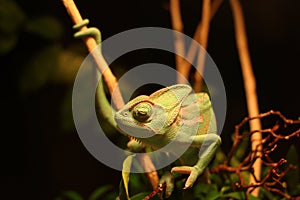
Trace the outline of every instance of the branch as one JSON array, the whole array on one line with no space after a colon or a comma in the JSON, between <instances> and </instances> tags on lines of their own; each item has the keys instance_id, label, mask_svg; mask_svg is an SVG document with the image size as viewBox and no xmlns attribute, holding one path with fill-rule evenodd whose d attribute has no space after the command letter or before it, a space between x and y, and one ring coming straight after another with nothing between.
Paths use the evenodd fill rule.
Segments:
<instances>
[{"instance_id":1,"label":"branch","mask_svg":"<svg viewBox=\"0 0 300 200\"><path fill-rule=\"evenodd\" d=\"M98 68L102 74L105 81L108 87L110 93L112 97L112 100L117 109L119 109L123 107L124 103L116 78L111 71L102 54L99 48L98 47L97 49L98 45L93 37L89 36L90 37L84 37L83 40L87 48L88 52L92 55L95 62ZM72 20L75 25L81 23L83 20L73 0L62 0L63 3L68 13ZM88 28L85 26L80 30L85 30Z\"/></svg>"},{"instance_id":2,"label":"branch","mask_svg":"<svg viewBox=\"0 0 300 200\"><path fill-rule=\"evenodd\" d=\"M174 33L174 46L176 54L175 57L176 68L179 74L183 76L184 78L188 80L189 76L189 69L182 67L181 67L184 62L186 62L182 56L179 55L185 55L185 44L184 37L182 37L182 35L175 32ZM170 0L170 13L171 19L172 29L180 33L183 33L183 24L181 15L180 4L180 0ZM177 83L185 83L186 81L179 76L177 76Z\"/></svg>"},{"instance_id":3,"label":"branch","mask_svg":"<svg viewBox=\"0 0 300 200\"><path fill-rule=\"evenodd\" d=\"M211 4L210 0L203 0L202 9L201 27L199 32L200 34L199 38L200 37L199 41L203 49L199 49L199 51L197 63L197 70L194 76L195 81L194 84L194 88L195 92L200 92L202 84L202 75L204 71L204 66L205 62L206 52L207 47L209 30L210 26L210 22L211 14L210 15L211 7L210 3Z\"/></svg>"},{"instance_id":4,"label":"branch","mask_svg":"<svg viewBox=\"0 0 300 200\"><path fill-rule=\"evenodd\" d=\"M186 77L187 80L189 75L189 74L192 64L186 60L191 60L191 61L195 59L197 51L198 51L198 47L196 43L192 43L189 47L186 55L187 59L183 59L183 62L177 67L181 70L179 71L184 71L184 73ZM211 4L210 18L210 22L212 20L216 13L223 1L224 0L214 0ZM200 21L197 26L196 30L192 39L201 44L202 43L200 37L201 39L202 21ZM198 87L201 88L201 86Z\"/></svg>"},{"instance_id":5,"label":"branch","mask_svg":"<svg viewBox=\"0 0 300 200\"><path fill-rule=\"evenodd\" d=\"M290 169L295 169L295 166L291 164L286 167L285 170L281 171L277 170L280 168L280 170L284 168L284 164L288 161L282 158L277 162L273 161L269 156L270 153L274 152L277 147L277 143L281 140L289 140L295 137L300 137L300 120L294 120L288 119L282 115L279 111L272 111L264 113L258 115L253 117L247 117L239 124L235 126L234 143L229 154L225 163L218 166L210 171L214 173L219 173L223 172L232 173L236 174L239 178L241 182L234 184L238 189L243 190L247 199L247 191L252 192L256 190L261 187L265 188L266 190L271 191L289 199L291 198L284 190L286 189L282 181L283 178L287 173ZM233 157L234 152L236 152L243 139L250 138L254 134L258 133L258 132L266 135L263 140L260 141L255 148L249 151L248 155L245 156L242 162L241 162L235 167L229 166L230 162ZM276 123L273 127L261 130L252 131L248 134L241 134L241 128L252 121L264 118L269 116L276 116L284 123ZM260 180L255 174L255 169L253 167L255 163L259 158L261 160L263 165L268 168L267 174ZM250 183L246 184L241 172L246 171L253 175L255 182ZM294 132L288 131L288 125L299 127L296 131L293 127ZM280 130L279 124L281 124L284 130ZM284 135L279 133L278 134L279 130L285 133Z\"/></svg>"},{"instance_id":6,"label":"branch","mask_svg":"<svg viewBox=\"0 0 300 200\"><path fill-rule=\"evenodd\" d=\"M233 14L237 47L241 64L242 71L247 102L248 111L250 118L259 114L258 102L256 91L256 81L252 69L252 67L246 33L244 20L243 13L239 0L230 0L230 3ZM252 144L252 151L259 144L262 138L261 133L258 132L254 134L253 133L251 138ZM257 159L254 165L255 177L260 181L261 171L261 160ZM261 124L259 119L255 120L252 120L250 124L250 131L259 130L261 129ZM259 190L253 191L253 195L258 198ZM250 180L251 183L255 183L254 179L251 175ZM259 157L259 150L258 155Z\"/></svg>"}]
</instances>

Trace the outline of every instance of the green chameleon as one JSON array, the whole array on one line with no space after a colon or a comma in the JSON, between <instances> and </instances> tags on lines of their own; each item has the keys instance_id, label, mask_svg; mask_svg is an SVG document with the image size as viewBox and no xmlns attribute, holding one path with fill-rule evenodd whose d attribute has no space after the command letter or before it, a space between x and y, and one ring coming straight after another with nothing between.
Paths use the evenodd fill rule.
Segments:
<instances>
[{"instance_id":1,"label":"green chameleon","mask_svg":"<svg viewBox=\"0 0 300 200\"><path fill-rule=\"evenodd\" d=\"M116 112L114 116L112 114L112 109L106 98L102 82L100 79L97 91L98 106L104 117L114 126L124 134L136 139L128 143L129 150L138 151L146 145L152 147L154 150L162 148L173 141L179 149L182 144L187 144L191 147L179 158L183 166L177 166L172 168L171 172L175 172L183 174L190 174L185 183L184 189L192 187L196 180L204 171L214 156L217 148L222 141L217 133L216 121L209 96L205 93L193 93L190 86L183 84L178 84L158 90L149 96L143 95L137 97L127 103L123 108ZM80 37L88 35L95 35L100 39L100 31L95 32L93 27L86 32L77 32L74 37ZM169 153L176 153L178 149L168 149ZM81 26L89 23L85 21ZM161 182L166 180L162 178ZM80 26L75 27L80 29Z\"/></svg>"}]
</instances>

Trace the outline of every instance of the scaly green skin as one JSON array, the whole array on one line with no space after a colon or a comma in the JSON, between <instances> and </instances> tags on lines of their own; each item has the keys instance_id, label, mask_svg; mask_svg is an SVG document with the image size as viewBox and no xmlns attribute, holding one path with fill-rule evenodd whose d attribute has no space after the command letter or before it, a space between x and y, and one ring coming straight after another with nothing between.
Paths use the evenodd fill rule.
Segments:
<instances>
[{"instance_id":1,"label":"scaly green skin","mask_svg":"<svg viewBox=\"0 0 300 200\"><path fill-rule=\"evenodd\" d=\"M213 157L217 148L220 144L221 140L216 131L216 123L214 114L209 97L206 93L201 93L193 94L190 86L182 84L177 84L157 91L149 96L142 95L137 97L126 104L122 109L115 113L115 119L119 128L127 135L133 135L139 141L155 149L163 148L172 141L180 148L180 144L188 144L192 147L200 150L199 158L196 152L189 150L180 157L181 163L187 163L194 166L180 166L172 168L171 172L176 172L186 174L190 174L185 184L185 189L192 187L197 178L201 175ZM194 152L193 155L189 155L190 152ZM174 149L171 153L177 152ZM205 147L201 148L204 143ZM140 133L140 137L136 136Z\"/></svg>"},{"instance_id":2,"label":"scaly green skin","mask_svg":"<svg viewBox=\"0 0 300 200\"><path fill-rule=\"evenodd\" d=\"M209 97L206 93L192 93L192 89L188 85L180 84L175 85L161 89L149 96L142 95L137 97L129 102L113 116L112 108L109 105L104 92L102 80L100 80L96 94L97 98L97 103L101 112L111 125L117 128L123 133L130 136L134 135L135 139L142 142L142 144L133 140L128 143L128 147L135 151L139 151L146 145L150 146L154 149L162 148L172 141L178 144L190 144L190 147L198 149L198 153L190 148L180 157L180 161L185 165L172 168L171 172L175 172L189 175L184 188L190 188L194 184L196 180L203 172L213 157L217 148L221 144L221 139L217 134L215 117ZM75 37L81 37L89 35L100 38L100 32L94 28L89 28L87 31L75 33ZM169 181L169 176L164 176L160 182ZM171 193L173 188L173 185L166 189ZM87 23L85 22L75 28L79 28ZM171 149L169 153L176 153L176 151ZM200 148L204 145L204 148Z\"/></svg>"}]
</instances>

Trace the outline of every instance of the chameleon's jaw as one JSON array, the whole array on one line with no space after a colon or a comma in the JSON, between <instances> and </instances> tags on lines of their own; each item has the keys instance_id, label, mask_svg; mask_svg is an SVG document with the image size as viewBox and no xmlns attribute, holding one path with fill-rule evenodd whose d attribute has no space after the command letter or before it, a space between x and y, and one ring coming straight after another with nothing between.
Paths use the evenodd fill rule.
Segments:
<instances>
[{"instance_id":1,"label":"chameleon's jaw","mask_svg":"<svg viewBox=\"0 0 300 200\"><path fill-rule=\"evenodd\" d=\"M131 137L133 137L139 140L142 140L142 138L148 138L154 136L156 133L151 129L147 126L134 120L130 117L127 117L131 114L129 112L123 111L116 112L114 117L116 122L119 129L122 133Z\"/></svg>"}]
</instances>

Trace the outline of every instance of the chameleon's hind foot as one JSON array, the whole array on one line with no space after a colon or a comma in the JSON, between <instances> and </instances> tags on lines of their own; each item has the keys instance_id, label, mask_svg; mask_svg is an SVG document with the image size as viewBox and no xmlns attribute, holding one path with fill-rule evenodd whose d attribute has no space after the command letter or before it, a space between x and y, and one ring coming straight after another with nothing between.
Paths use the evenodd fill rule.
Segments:
<instances>
[{"instance_id":1,"label":"chameleon's hind foot","mask_svg":"<svg viewBox=\"0 0 300 200\"><path fill-rule=\"evenodd\" d=\"M101 42L101 34L98 28L92 27L90 27L84 30L79 30L83 27L88 25L89 24L89 20L88 19L84 19L83 21L73 26L73 29L78 30L74 35L75 38L80 38L90 36L94 38L96 40L97 44L100 44Z\"/></svg>"}]
</instances>

